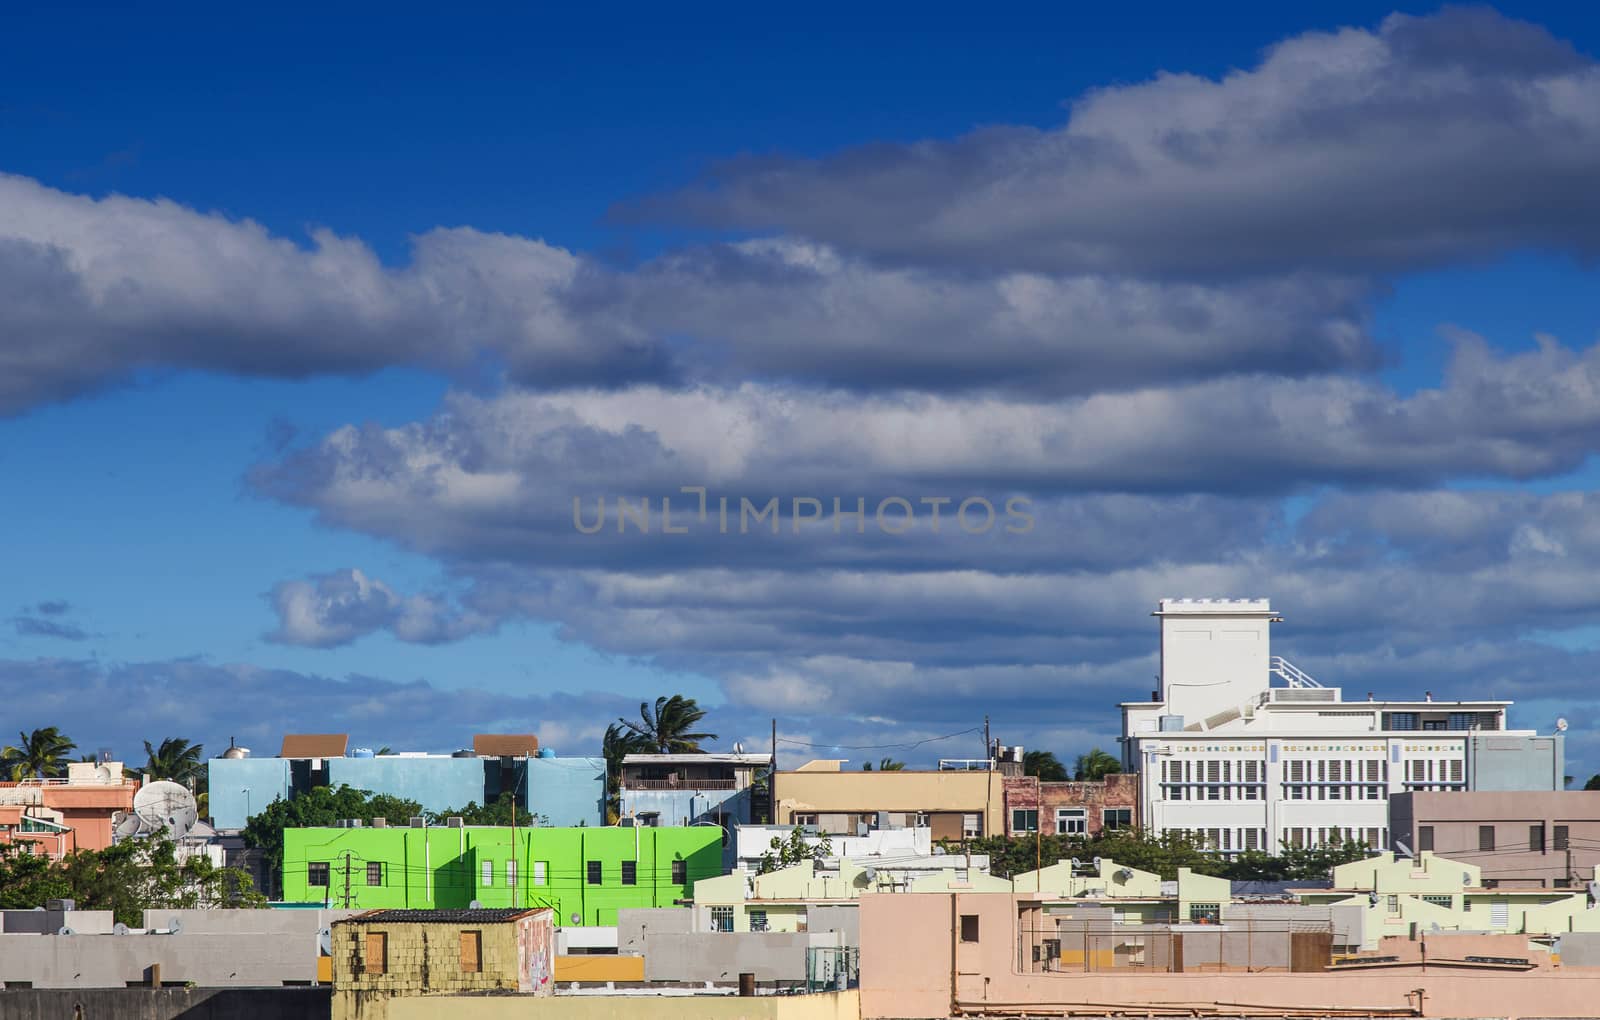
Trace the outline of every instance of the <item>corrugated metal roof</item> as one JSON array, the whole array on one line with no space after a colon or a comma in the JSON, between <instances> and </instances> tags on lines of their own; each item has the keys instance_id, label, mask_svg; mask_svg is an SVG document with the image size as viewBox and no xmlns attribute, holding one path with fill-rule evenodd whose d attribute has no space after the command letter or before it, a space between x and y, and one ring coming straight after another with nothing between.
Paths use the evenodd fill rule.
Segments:
<instances>
[{"instance_id":1,"label":"corrugated metal roof","mask_svg":"<svg viewBox=\"0 0 1600 1020\"><path fill-rule=\"evenodd\" d=\"M473 738L473 752L481 757L519 757L536 755L539 749L539 741L535 734L476 734Z\"/></svg>"},{"instance_id":2,"label":"corrugated metal roof","mask_svg":"<svg viewBox=\"0 0 1600 1020\"><path fill-rule=\"evenodd\" d=\"M336 758L345 756L348 743L348 734L286 734L283 739L279 757L303 759L308 758Z\"/></svg>"}]
</instances>

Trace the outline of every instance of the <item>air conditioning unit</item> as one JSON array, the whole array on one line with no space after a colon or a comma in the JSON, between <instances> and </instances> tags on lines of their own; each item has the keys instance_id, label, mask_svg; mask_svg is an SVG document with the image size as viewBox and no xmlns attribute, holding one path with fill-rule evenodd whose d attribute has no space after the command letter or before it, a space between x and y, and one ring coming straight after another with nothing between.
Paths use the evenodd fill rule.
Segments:
<instances>
[{"instance_id":1,"label":"air conditioning unit","mask_svg":"<svg viewBox=\"0 0 1600 1020\"><path fill-rule=\"evenodd\" d=\"M426 819L422 816L411 816L408 821L409 827L416 828L423 828L426 824Z\"/></svg>"},{"instance_id":2,"label":"air conditioning unit","mask_svg":"<svg viewBox=\"0 0 1600 1020\"><path fill-rule=\"evenodd\" d=\"M371 827L376 828L388 828L388 820L385 818L373 818L371 821Z\"/></svg>"},{"instance_id":3,"label":"air conditioning unit","mask_svg":"<svg viewBox=\"0 0 1600 1020\"><path fill-rule=\"evenodd\" d=\"M464 818L460 816L451 816L446 819L446 826L452 828L464 828Z\"/></svg>"}]
</instances>

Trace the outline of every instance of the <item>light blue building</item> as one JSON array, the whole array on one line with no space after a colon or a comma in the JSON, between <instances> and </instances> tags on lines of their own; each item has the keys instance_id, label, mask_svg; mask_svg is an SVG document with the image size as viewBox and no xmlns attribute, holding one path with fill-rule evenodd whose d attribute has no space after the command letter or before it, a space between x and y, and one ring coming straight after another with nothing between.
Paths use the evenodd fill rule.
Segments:
<instances>
[{"instance_id":1,"label":"light blue building","mask_svg":"<svg viewBox=\"0 0 1600 1020\"><path fill-rule=\"evenodd\" d=\"M279 758L252 758L233 751L208 762L211 819L215 829L240 830L249 818L275 800L320 786L342 786L414 800L427 812L441 813L473 803L484 805L496 802L507 790L515 793L518 806L543 824L555 826L590 826L603 824L607 772L603 758L557 757L548 749L538 749L536 739L482 735L474 739L475 749L448 754L389 753L381 756L363 748L344 752L344 737L330 734L319 746L288 737ZM307 757L307 750L320 751L323 757Z\"/></svg>"},{"instance_id":2,"label":"light blue building","mask_svg":"<svg viewBox=\"0 0 1600 1020\"><path fill-rule=\"evenodd\" d=\"M736 826L771 821L770 779L764 790L757 781L769 775L771 755L735 753L699 753L691 754L630 754L623 759L620 782L621 815L633 818L638 826L690 826L709 823L722 827L725 858L731 861L735 848L732 832Z\"/></svg>"}]
</instances>

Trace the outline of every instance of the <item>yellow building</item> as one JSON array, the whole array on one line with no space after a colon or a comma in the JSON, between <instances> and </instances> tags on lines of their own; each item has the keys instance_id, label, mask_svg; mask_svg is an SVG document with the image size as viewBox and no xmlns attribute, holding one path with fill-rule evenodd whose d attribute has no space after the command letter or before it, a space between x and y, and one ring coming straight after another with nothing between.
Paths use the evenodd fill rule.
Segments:
<instances>
[{"instance_id":1,"label":"yellow building","mask_svg":"<svg viewBox=\"0 0 1600 1020\"><path fill-rule=\"evenodd\" d=\"M855 834L861 825L892 827L930 826L934 840L958 840L1005 833L1003 773L995 768L950 768L927 771L844 771L844 760L827 759L810 762L793 771L779 771L775 777L776 824L810 825L827 834Z\"/></svg>"},{"instance_id":2,"label":"yellow building","mask_svg":"<svg viewBox=\"0 0 1600 1020\"><path fill-rule=\"evenodd\" d=\"M553 913L548 909L505 908L450 910L374 910L335 922L332 928L333 1020L358 1017L381 1020L388 1000L440 994L480 992L519 992L532 995L553 994L554 942Z\"/></svg>"},{"instance_id":3,"label":"yellow building","mask_svg":"<svg viewBox=\"0 0 1600 1020\"><path fill-rule=\"evenodd\" d=\"M1551 936L1573 931L1600 931L1600 913L1584 889L1484 888L1479 866L1434 856L1431 852L1421 852L1414 860L1385 853L1333 868L1333 889L1297 891L1301 903L1363 908L1366 948L1375 948L1382 936L1407 936L1417 932L1478 932Z\"/></svg>"}]
</instances>

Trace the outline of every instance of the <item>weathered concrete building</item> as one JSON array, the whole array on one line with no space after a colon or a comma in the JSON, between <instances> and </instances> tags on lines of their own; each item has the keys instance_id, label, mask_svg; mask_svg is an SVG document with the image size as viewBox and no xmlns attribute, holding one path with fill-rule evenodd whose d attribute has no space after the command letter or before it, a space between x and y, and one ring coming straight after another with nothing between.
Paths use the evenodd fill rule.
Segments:
<instances>
[{"instance_id":1,"label":"weathered concrete building","mask_svg":"<svg viewBox=\"0 0 1600 1020\"><path fill-rule=\"evenodd\" d=\"M1412 792L1396 794L1390 798L1390 827L1394 846L1415 853L1429 852L1479 867L1484 886L1507 888L1567 888L1583 886L1600 864L1600 791L1535 791L1501 792L1472 791L1452 793Z\"/></svg>"},{"instance_id":2,"label":"weathered concrete building","mask_svg":"<svg viewBox=\"0 0 1600 1020\"><path fill-rule=\"evenodd\" d=\"M1113 774L1100 781L1042 781L1036 776L1005 776L1003 782L1005 817L1008 836L1030 835L1039 831L1049 834L1095 837L1103 831L1135 828L1138 824L1139 778L1137 774Z\"/></svg>"}]
</instances>

